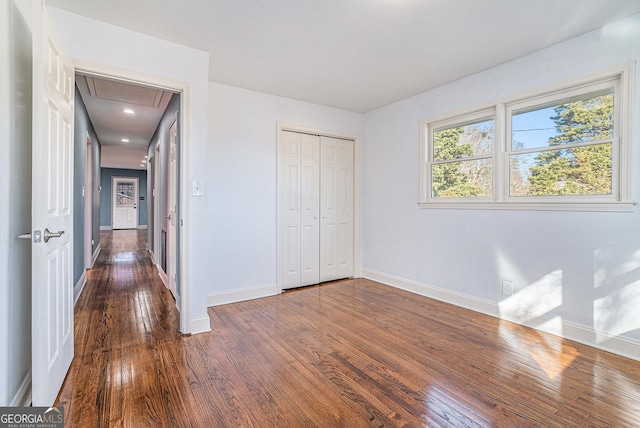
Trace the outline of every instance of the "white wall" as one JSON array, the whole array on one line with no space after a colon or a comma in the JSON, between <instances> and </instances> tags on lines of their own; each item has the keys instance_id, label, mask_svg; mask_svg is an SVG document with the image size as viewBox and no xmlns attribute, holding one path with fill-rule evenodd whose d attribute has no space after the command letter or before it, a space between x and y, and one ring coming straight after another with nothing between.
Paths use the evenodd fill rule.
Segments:
<instances>
[{"instance_id":1,"label":"white wall","mask_svg":"<svg viewBox=\"0 0 640 428\"><path fill-rule=\"evenodd\" d=\"M519 59L371 112L365 115L362 206L363 236L363 264L366 276L496 314L510 307L525 311L520 320L562 334L572 329L590 336L598 346L606 347L611 338L607 334L595 335L597 331L632 340L624 352L640 357L640 212L629 213L493 211L469 210L431 210L418 208L420 120L510 95L532 88L572 78L613 65L640 59L640 15L631 18ZM633 191L634 199L640 200L640 132L638 117L640 100L636 95ZM515 296L507 301L501 293L502 278L515 281Z\"/></svg>"},{"instance_id":2,"label":"white wall","mask_svg":"<svg viewBox=\"0 0 640 428\"><path fill-rule=\"evenodd\" d=\"M31 245L29 241L16 239L18 235L29 232L31 228L31 79L32 59L30 2L0 1L0 153L0 205L0 406L13 406L30 404L31 349Z\"/></svg>"},{"instance_id":3,"label":"white wall","mask_svg":"<svg viewBox=\"0 0 640 428\"><path fill-rule=\"evenodd\" d=\"M65 48L75 63L109 72L114 75L134 77L139 80L155 83L168 81L187 85L190 115L187 123L183 124L188 130L190 136L183 142L182 155L187 158L186 186L190 186L192 180L204 181L206 176L207 130L208 65L209 61L207 53L134 32L126 29L54 8L48 7L51 18ZM208 289L208 262L207 257L209 242L201 236L207 236L206 202L204 198L191 198L187 196L188 210L184 228L188 230L190 244L183 262L190 286L190 318L192 332L195 325L201 326L206 316L206 297ZM208 328L208 322L204 322L204 329Z\"/></svg>"},{"instance_id":4,"label":"white wall","mask_svg":"<svg viewBox=\"0 0 640 428\"><path fill-rule=\"evenodd\" d=\"M211 267L209 285L210 292L217 293L248 288L274 287L277 279L276 252L276 143L278 122L358 136L362 133L363 115L215 83L209 83L209 135L207 191L210 248L208 255Z\"/></svg>"}]
</instances>

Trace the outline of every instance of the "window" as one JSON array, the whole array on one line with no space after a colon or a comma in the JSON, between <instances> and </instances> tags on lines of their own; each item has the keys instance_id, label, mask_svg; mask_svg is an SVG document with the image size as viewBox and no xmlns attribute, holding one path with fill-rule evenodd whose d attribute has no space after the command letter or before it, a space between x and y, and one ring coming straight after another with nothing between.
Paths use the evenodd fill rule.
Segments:
<instances>
[{"instance_id":1,"label":"window","mask_svg":"<svg viewBox=\"0 0 640 428\"><path fill-rule=\"evenodd\" d=\"M442 198L489 197L493 195L494 134L494 120L491 112L491 116L441 126L432 130L431 139L432 143L431 182L431 198ZM482 113L478 116L486 116Z\"/></svg>"},{"instance_id":2,"label":"window","mask_svg":"<svg viewBox=\"0 0 640 428\"><path fill-rule=\"evenodd\" d=\"M627 64L574 81L571 85L557 85L475 110L423 122L423 153L420 207L455 208L529 209L631 211L633 206L630 196L631 95L630 82L633 75L633 64Z\"/></svg>"}]
</instances>

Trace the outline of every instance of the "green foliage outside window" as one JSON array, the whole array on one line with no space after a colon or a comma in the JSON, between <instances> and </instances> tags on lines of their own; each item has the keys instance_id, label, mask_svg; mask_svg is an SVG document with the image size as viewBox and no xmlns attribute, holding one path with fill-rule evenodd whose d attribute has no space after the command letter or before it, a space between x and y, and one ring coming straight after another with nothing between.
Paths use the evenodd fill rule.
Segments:
<instances>
[{"instance_id":1,"label":"green foliage outside window","mask_svg":"<svg viewBox=\"0 0 640 428\"><path fill-rule=\"evenodd\" d=\"M613 133L613 92L602 95L594 96L558 105L553 108L555 115L550 118L555 125L555 135L547 139L548 147L558 146L558 149L522 154L517 152L525 147L522 142L514 141L512 145L514 151L510 161L510 196L582 195L607 195L612 193L612 144L608 142L597 143L597 141L611 138ZM492 195L492 165L489 157L481 158L493 152L493 120L438 130L433 133L432 196L445 198L487 196ZM565 144L595 142L586 146L562 148ZM464 160L473 156L477 158Z\"/></svg>"},{"instance_id":2,"label":"green foliage outside window","mask_svg":"<svg viewBox=\"0 0 640 428\"><path fill-rule=\"evenodd\" d=\"M528 180L529 184L528 194L536 196L541 195L604 195L612 193L612 144L600 144L566 150L562 149L542 152L536 157L535 165L530 167ZM613 130L613 94L608 94L560 105L554 108L556 115L552 118L556 125L557 135L549 139L549 146L611 138Z\"/></svg>"},{"instance_id":3,"label":"green foliage outside window","mask_svg":"<svg viewBox=\"0 0 640 428\"><path fill-rule=\"evenodd\" d=\"M494 123L492 119L485 119L479 122L452 128L447 128L435 131L433 135L433 153L434 161L443 162L432 165L432 197L459 197L492 196L492 176L493 178L491 155L494 151L493 132Z\"/></svg>"}]
</instances>

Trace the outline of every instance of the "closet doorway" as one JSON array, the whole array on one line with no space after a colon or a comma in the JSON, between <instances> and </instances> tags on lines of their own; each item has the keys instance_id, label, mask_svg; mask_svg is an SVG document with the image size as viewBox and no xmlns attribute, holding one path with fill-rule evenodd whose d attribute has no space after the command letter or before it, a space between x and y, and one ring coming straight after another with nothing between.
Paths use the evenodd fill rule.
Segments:
<instances>
[{"instance_id":1,"label":"closet doorway","mask_svg":"<svg viewBox=\"0 0 640 428\"><path fill-rule=\"evenodd\" d=\"M355 276L354 262L355 256L355 220L354 204L355 138L285 128L280 130L278 138L278 290L288 289Z\"/></svg>"}]
</instances>

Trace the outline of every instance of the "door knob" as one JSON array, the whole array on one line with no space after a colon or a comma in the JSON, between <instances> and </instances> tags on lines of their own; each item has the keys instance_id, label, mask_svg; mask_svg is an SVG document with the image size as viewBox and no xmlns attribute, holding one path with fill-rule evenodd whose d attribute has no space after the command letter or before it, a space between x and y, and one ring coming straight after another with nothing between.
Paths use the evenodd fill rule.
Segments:
<instances>
[{"instance_id":1,"label":"door knob","mask_svg":"<svg viewBox=\"0 0 640 428\"><path fill-rule=\"evenodd\" d=\"M49 228L45 228L43 238L44 236L44 239L45 243L49 241L49 239L54 238L61 237L62 234L64 234L64 230L56 232L51 232L47 229Z\"/></svg>"}]
</instances>

